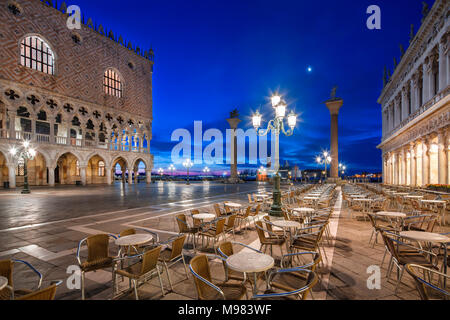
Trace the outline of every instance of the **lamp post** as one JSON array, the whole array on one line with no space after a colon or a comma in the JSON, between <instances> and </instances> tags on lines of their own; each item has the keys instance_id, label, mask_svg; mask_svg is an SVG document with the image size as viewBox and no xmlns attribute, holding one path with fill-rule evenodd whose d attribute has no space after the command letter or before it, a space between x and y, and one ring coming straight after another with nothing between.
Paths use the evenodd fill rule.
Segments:
<instances>
[{"instance_id":1,"label":"lamp post","mask_svg":"<svg viewBox=\"0 0 450 320\"><path fill-rule=\"evenodd\" d=\"M204 175L205 174L208 174L210 171L211 170L207 167L206 166L203 170ZM205 179L205 176L204 177Z\"/></svg>"},{"instance_id":2,"label":"lamp post","mask_svg":"<svg viewBox=\"0 0 450 320\"><path fill-rule=\"evenodd\" d=\"M23 159L24 163L24 187L22 191L20 192L23 194L29 194L31 193L29 188L28 179L28 175L27 164L29 160L33 160L35 158L36 154L36 149L32 148L29 141L25 140L22 145L19 148L13 147L10 149L10 153L14 158L19 159L17 160Z\"/></svg>"},{"instance_id":3,"label":"lamp post","mask_svg":"<svg viewBox=\"0 0 450 320\"><path fill-rule=\"evenodd\" d=\"M279 137L281 133L287 136L292 136L297 122L297 115L291 111L291 112L287 117L287 122L290 129L285 130L284 120L286 116L287 105L280 95L276 94L271 98L272 106L275 111L275 118L269 121L266 129L261 129L262 115L257 111L253 116L252 120L254 128L259 136L265 136L272 132L275 136L275 143L274 170L275 172L273 186L273 204L269 213L270 215L279 217L283 215L282 211L279 170L280 166L279 161Z\"/></svg>"},{"instance_id":4,"label":"lamp post","mask_svg":"<svg viewBox=\"0 0 450 320\"><path fill-rule=\"evenodd\" d=\"M160 181L162 181L162 176L164 172L164 169L162 168L160 168L159 167L158 172L160 176Z\"/></svg>"},{"instance_id":5,"label":"lamp post","mask_svg":"<svg viewBox=\"0 0 450 320\"><path fill-rule=\"evenodd\" d=\"M317 156L316 161L319 165L321 164L325 166L325 178L329 177L328 176L327 167L332 161L332 159L331 157L327 151L324 151L322 155L321 156Z\"/></svg>"},{"instance_id":6,"label":"lamp post","mask_svg":"<svg viewBox=\"0 0 450 320\"><path fill-rule=\"evenodd\" d=\"M173 179L173 173L175 169L174 165L172 163L169 167L169 169L171 173L172 181Z\"/></svg>"},{"instance_id":7,"label":"lamp post","mask_svg":"<svg viewBox=\"0 0 450 320\"><path fill-rule=\"evenodd\" d=\"M189 176L189 169L194 166L193 165L192 161L189 159L188 159L183 162L183 166L187 169L187 185L190 185Z\"/></svg>"}]
</instances>

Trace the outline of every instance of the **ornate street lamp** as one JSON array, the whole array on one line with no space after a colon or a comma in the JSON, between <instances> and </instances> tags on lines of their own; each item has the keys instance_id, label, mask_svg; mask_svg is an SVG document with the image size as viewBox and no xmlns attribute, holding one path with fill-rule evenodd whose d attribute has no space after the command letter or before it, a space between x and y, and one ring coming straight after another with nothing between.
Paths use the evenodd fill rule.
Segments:
<instances>
[{"instance_id":1,"label":"ornate street lamp","mask_svg":"<svg viewBox=\"0 0 450 320\"><path fill-rule=\"evenodd\" d=\"M206 166L203 170L204 175L204 179L206 179L205 175L207 175L210 171L211 170L207 167Z\"/></svg>"},{"instance_id":2,"label":"ornate street lamp","mask_svg":"<svg viewBox=\"0 0 450 320\"><path fill-rule=\"evenodd\" d=\"M183 163L183 165L187 170L187 185L190 185L189 176L189 169L194 165L190 159L186 159Z\"/></svg>"},{"instance_id":3,"label":"ornate street lamp","mask_svg":"<svg viewBox=\"0 0 450 320\"><path fill-rule=\"evenodd\" d=\"M275 112L275 118L269 121L266 129L261 129L262 115L257 111L253 116L252 120L254 128L259 136L265 136L272 132L275 136L275 145L274 170L275 172L273 186L273 204L269 213L270 215L279 217L283 216L281 200L280 181L280 177L279 170L280 166L279 161L279 137L281 133L287 136L292 136L297 122L297 115L291 111L291 112L287 117L287 122L290 129L285 130L284 120L286 116L286 112L287 106L285 101L283 101L280 95L276 94L270 99Z\"/></svg>"},{"instance_id":4,"label":"ornate street lamp","mask_svg":"<svg viewBox=\"0 0 450 320\"><path fill-rule=\"evenodd\" d=\"M21 146L17 148L13 146L10 150L10 154L15 158L19 160L23 158L24 164L24 187L22 191L20 192L23 194L30 194L30 191L28 181L28 175L27 164L29 160L33 160L35 158L36 154L36 149L32 148L29 141L25 140Z\"/></svg>"},{"instance_id":5,"label":"ornate street lamp","mask_svg":"<svg viewBox=\"0 0 450 320\"><path fill-rule=\"evenodd\" d=\"M158 171L158 172L160 176L160 180L162 180L162 176L164 172L164 169L163 168L159 168Z\"/></svg>"},{"instance_id":6,"label":"ornate street lamp","mask_svg":"<svg viewBox=\"0 0 450 320\"><path fill-rule=\"evenodd\" d=\"M170 173L171 171L172 181L173 179L173 173L175 169L174 165L172 163L169 167Z\"/></svg>"},{"instance_id":7,"label":"ornate street lamp","mask_svg":"<svg viewBox=\"0 0 450 320\"><path fill-rule=\"evenodd\" d=\"M329 177L328 176L327 166L332 162L332 158L331 157L327 151L324 151L322 155L316 157L316 161L319 165L321 164L325 166L325 178Z\"/></svg>"}]
</instances>

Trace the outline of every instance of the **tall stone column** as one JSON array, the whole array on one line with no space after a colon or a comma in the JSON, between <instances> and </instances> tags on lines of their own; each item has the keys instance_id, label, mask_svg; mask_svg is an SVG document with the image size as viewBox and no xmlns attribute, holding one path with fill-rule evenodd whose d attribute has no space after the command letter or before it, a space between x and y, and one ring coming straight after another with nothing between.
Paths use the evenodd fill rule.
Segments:
<instances>
[{"instance_id":1,"label":"tall stone column","mask_svg":"<svg viewBox=\"0 0 450 320\"><path fill-rule=\"evenodd\" d=\"M149 169L147 169L146 172L146 182L147 184L151 184L152 180L152 171Z\"/></svg>"},{"instance_id":2,"label":"tall stone column","mask_svg":"<svg viewBox=\"0 0 450 320\"><path fill-rule=\"evenodd\" d=\"M50 144L54 144L56 143L55 138L55 132L54 128L55 126L55 122L52 118L49 123L50 127L50 133L49 142Z\"/></svg>"},{"instance_id":3,"label":"tall stone column","mask_svg":"<svg viewBox=\"0 0 450 320\"><path fill-rule=\"evenodd\" d=\"M336 180L339 178L339 157L338 134L338 118L340 109L343 105L343 100L335 97L335 88L331 98L331 99L325 102L326 105L330 112L331 120L331 125L330 123L331 131L330 144L332 162L331 160L331 179Z\"/></svg>"},{"instance_id":4,"label":"tall stone column","mask_svg":"<svg viewBox=\"0 0 450 320\"><path fill-rule=\"evenodd\" d=\"M231 153L230 151L231 156L230 163L231 161L230 173L230 177L229 182L232 183L238 183L239 181L238 173L237 168L237 139L236 130L241 120L238 118L237 109L230 114L230 118L226 119L231 128L233 133L233 137L232 139L230 149L231 147Z\"/></svg>"},{"instance_id":5,"label":"tall stone column","mask_svg":"<svg viewBox=\"0 0 450 320\"><path fill-rule=\"evenodd\" d=\"M402 183L400 184L404 185L407 185L407 154L405 149L402 149Z\"/></svg>"},{"instance_id":6,"label":"tall stone column","mask_svg":"<svg viewBox=\"0 0 450 320\"><path fill-rule=\"evenodd\" d=\"M429 70L428 65L429 64L425 63L423 65L423 74L422 79L423 83L422 90L423 90L422 97L423 99L422 104L425 104L429 99Z\"/></svg>"},{"instance_id":7,"label":"tall stone column","mask_svg":"<svg viewBox=\"0 0 450 320\"><path fill-rule=\"evenodd\" d=\"M8 176L9 186L11 189L15 189L16 187L16 164L9 164L7 165L8 169Z\"/></svg>"},{"instance_id":8,"label":"tall stone column","mask_svg":"<svg viewBox=\"0 0 450 320\"><path fill-rule=\"evenodd\" d=\"M447 84L447 59L446 54L447 48L446 37L443 37L439 43L439 91L440 91L446 88Z\"/></svg>"},{"instance_id":9,"label":"tall stone column","mask_svg":"<svg viewBox=\"0 0 450 320\"><path fill-rule=\"evenodd\" d=\"M105 167L106 181L107 184L110 185L112 184L112 169L109 167Z\"/></svg>"},{"instance_id":10,"label":"tall stone column","mask_svg":"<svg viewBox=\"0 0 450 320\"><path fill-rule=\"evenodd\" d=\"M83 186L86 186L87 184L87 177L86 172L87 166L81 166L80 164L80 172L81 182Z\"/></svg>"},{"instance_id":11,"label":"tall stone column","mask_svg":"<svg viewBox=\"0 0 450 320\"><path fill-rule=\"evenodd\" d=\"M401 120L401 98L398 96L397 95L394 99L394 124L393 128L395 128L400 124Z\"/></svg>"},{"instance_id":12,"label":"tall stone column","mask_svg":"<svg viewBox=\"0 0 450 320\"><path fill-rule=\"evenodd\" d=\"M409 153L410 151L410 185L412 186L416 186L416 156L413 143L411 143Z\"/></svg>"},{"instance_id":13,"label":"tall stone column","mask_svg":"<svg viewBox=\"0 0 450 320\"><path fill-rule=\"evenodd\" d=\"M422 185L424 186L428 184L429 184L429 177L430 173L429 162L429 139L425 138L423 141L422 146Z\"/></svg>"},{"instance_id":14,"label":"tall stone column","mask_svg":"<svg viewBox=\"0 0 450 320\"><path fill-rule=\"evenodd\" d=\"M16 112L12 111L8 111L9 123L10 127L9 128L9 135L10 139L14 139L15 141L16 137L15 128L15 124ZM11 183L10 184L11 186Z\"/></svg>"},{"instance_id":15,"label":"tall stone column","mask_svg":"<svg viewBox=\"0 0 450 320\"><path fill-rule=\"evenodd\" d=\"M417 89L417 75L413 75L412 79L410 81L410 87L411 105L411 112L413 113L418 109L417 102L418 99L417 94L418 90Z\"/></svg>"},{"instance_id":16,"label":"tall stone column","mask_svg":"<svg viewBox=\"0 0 450 320\"><path fill-rule=\"evenodd\" d=\"M128 184L131 185L133 184L133 172L130 167L129 169L128 167Z\"/></svg>"},{"instance_id":17,"label":"tall stone column","mask_svg":"<svg viewBox=\"0 0 450 320\"><path fill-rule=\"evenodd\" d=\"M400 122L405 120L409 115L408 100L408 92L406 88L405 87L402 89L401 96L401 110L402 108L401 116L401 120Z\"/></svg>"},{"instance_id":18,"label":"tall stone column","mask_svg":"<svg viewBox=\"0 0 450 320\"><path fill-rule=\"evenodd\" d=\"M53 187L55 186L55 171L56 167L48 167L48 186Z\"/></svg>"},{"instance_id":19,"label":"tall stone column","mask_svg":"<svg viewBox=\"0 0 450 320\"><path fill-rule=\"evenodd\" d=\"M447 154L446 150L448 149L447 142L447 138L445 134L445 131L440 131L438 135L438 178L439 184L446 184L448 180L447 176L448 174L448 165Z\"/></svg>"}]
</instances>

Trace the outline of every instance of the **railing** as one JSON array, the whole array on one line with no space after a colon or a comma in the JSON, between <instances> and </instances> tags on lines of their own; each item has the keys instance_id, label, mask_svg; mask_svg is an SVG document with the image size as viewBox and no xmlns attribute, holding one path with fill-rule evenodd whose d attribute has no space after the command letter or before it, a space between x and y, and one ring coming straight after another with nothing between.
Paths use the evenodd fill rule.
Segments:
<instances>
[{"instance_id":1,"label":"railing","mask_svg":"<svg viewBox=\"0 0 450 320\"><path fill-rule=\"evenodd\" d=\"M40 143L44 143L49 144L50 142L50 136L48 135L40 134L36 134L36 142Z\"/></svg>"},{"instance_id":2,"label":"railing","mask_svg":"<svg viewBox=\"0 0 450 320\"><path fill-rule=\"evenodd\" d=\"M63 145L67 145L67 138L65 137L56 136L55 139L56 140L56 144Z\"/></svg>"},{"instance_id":3,"label":"railing","mask_svg":"<svg viewBox=\"0 0 450 320\"><path fill-rule=\"evenodd\" d=\"M68 141L68 137L55 136L52 142L50 135L42 134L33 134L29 132L15 131L15 140L28 140L38 144L46 144L67 145L69 141L70 146L95 148L114 151L134 152L139 153L149 153L148 148L141 148L139 152L139 146L135 146L123 145L119 143L113 143L103 142L92 140L87 140L72 138ZM0 129L0 139L10 139L10 131L7 129Z\"/></svg>"}]
</instances>

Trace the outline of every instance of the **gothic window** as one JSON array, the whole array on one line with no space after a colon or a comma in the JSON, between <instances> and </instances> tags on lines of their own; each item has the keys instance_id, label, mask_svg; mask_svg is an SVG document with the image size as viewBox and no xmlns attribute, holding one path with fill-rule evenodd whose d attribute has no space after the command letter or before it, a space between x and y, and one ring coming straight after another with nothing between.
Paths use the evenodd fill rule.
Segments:
<instances>
[{"instance_id":1,"label":"gothic window","mask_svg":"<svg viewBox=\"0 0 450 320\"><path fill-rule=\"evenodd\" d=\"M39 37L35 36L31 36L23 39L21 43L21 65L42 72L53 75L55 74L55 59L54 54L47 43Z\"/></svg>"},{"instance_id":2,"label":"gothic window","mask_svg":"<svg viewBox=\"0 0 450 320\"><path fill-rule=\"evenodd\" d=\"M105 176L105 165L104 161L99 161L98 166L98 176L103 177Z\"/></svg>"},{"instance_id":3,"label":"gothic window","mask_svg":"<svg viewBox=\"0 0 450 320\"><path fill-rule=\"evenodd\" d=\"M18 164L16 168L16 176L24 176L25 174L25 162L23 158L21 158L18 160Z\"/></svg>"},{"instance_id":4,"label":"gothic window","mask_svg":"<svg viewBox=\"0 0 450 320\"><path fill-rule=\"evenodd\" d=\"M123 93L122 82L120 77L117 72L111 69L109 69L105 71L103 84L104 90L105 93L109 95L121 98Z\"/></svg>"}]
</instances>

